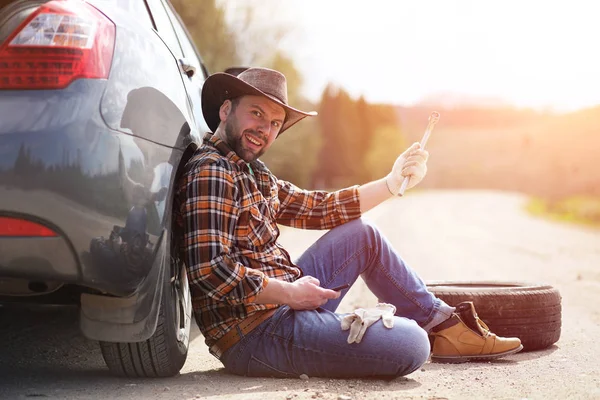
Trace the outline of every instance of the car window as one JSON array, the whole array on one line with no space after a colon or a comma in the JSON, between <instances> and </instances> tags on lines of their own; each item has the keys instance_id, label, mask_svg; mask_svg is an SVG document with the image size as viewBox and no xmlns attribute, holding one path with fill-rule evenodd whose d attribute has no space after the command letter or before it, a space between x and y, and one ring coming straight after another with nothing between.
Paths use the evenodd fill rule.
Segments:
<instances>
[{"instance_id":1,"label":"car window","mask_svg":"<svg viewBox=\"0 0 600 400\"><path fill-rule=\"evenodd\" d=\"M147 0L148 5L152 14L158 33L176 57L180 59L183 55L180 45L166 10L161 0Z\"/></svg>"},{"instance_id":2,"label":"car window","mask_svg":"<svg viewBox=\"0 0 600 400\"><path fill-rule=\"evenodd\" d=\"M95 0L115 6L129 13L132 17L136 19L145 26L152 28L154 28L151 17L150 16L146 4L143 0Z\"/></svg>"},{"instance_id":3,"label":"car window","mask_svg":"<svg viewBox=\"0 0 600 400\"><path fill-rule=\"evenodd\" d=\"M207 78L205 69L203 67L199 54L195 45L191 38L191 37L185 26L180 18L173 10L171 5L167 3L165 6L167 13L171 19L173 27L178 37L183 52L183 56L196 68L196 74L202 81Z\"/></svg>"}]
</instances>

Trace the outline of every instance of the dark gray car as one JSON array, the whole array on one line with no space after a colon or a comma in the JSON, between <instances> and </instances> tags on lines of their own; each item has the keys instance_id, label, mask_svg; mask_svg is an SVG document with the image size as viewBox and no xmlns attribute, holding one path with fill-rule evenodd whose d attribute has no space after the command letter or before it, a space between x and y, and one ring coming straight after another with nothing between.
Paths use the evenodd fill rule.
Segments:
<instances>
[{"instance_id":1,"label":"dark gray car","mask_svg":"<svg viewBox=\"0 0 600 400\"><path fill-rule=\"evenodd\" d=\"M170 4L164 0L52 0L3 0L0 4L0 303L19 301L81 305L80 324L83 335L100 342L107 365L116 374L131 376L169 376L180 372L187 355L191 314L190 299L185 270L177 255L172 234L171 210L176 176L207 128L201 115L200 88L208 75L190 38Z\"/></svg>"}]
</instances>

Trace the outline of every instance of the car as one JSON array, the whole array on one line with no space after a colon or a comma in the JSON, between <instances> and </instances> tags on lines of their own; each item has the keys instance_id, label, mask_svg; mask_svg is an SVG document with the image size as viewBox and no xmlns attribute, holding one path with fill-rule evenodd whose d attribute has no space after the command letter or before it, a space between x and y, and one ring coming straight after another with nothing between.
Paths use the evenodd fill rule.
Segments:
<instances>
[{"instance_id":1,"label":"car","mask_svg":"<svg viewBox=\"0 0 600 400\"><path fill-rule=\"evenodd\" d=\"M0 3L0 303L29 302L45 304L72 304L80 307L80 329L85 337L98 341L109 370L121 376L159 377L176 375L187 358L192 310L185 266L179 257L171 219L176 178L208 129L201 112L201 87L209 74L186 28L170 3L164 0L8 0Z\"/></svg>"}]
</instances>

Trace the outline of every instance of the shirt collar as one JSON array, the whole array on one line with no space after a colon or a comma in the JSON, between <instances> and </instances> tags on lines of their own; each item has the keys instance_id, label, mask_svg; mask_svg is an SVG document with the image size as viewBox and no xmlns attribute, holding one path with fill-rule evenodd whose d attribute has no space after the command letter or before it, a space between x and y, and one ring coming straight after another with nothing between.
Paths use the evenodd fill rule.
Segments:
<instances>
[{"instance_id":1,"label":"shirt collar","mask_svg":"<svg viewBox=\"0 0 600 400\"><path fill-rule=\"evenodd\" d=\"M230 147L227 143L222 140L212 133L207 133L204 138L204 143L207 143L217 149L222 155L233 163L243 168L247 168L246 162L237 155Z\"/></svg>"},{"instance_id":2,"label":"shirt collar","mask_svg":"<svg viewBox=\"0 0 600 400\"><path fill-rule=\"evenodd\" d=\"M248 168L251 166L253 172L263 172L266 168L263 162L258 159L254 161L249 164L235 153L227 143L219 138L213 133L207 132L204 138L204 143L210 145L215 148L225 157L233 163L237 165L244 170L248 172L252 171Z\"/></svg>"}]
</instances>

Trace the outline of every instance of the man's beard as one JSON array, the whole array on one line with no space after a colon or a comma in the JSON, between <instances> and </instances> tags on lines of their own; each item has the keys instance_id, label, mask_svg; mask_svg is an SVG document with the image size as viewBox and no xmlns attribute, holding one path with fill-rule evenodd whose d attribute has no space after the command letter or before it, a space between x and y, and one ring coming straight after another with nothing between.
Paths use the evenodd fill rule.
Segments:
<instances>
[{"instance_id":1,"label":"man's beard","mask_svg":"<svg viewBox=\"0 0 600 400\"><path fill-rule=\"evenodd\" d=\"M225 131L226 139L227 143L238 156L248 163L254 161L264 154L265 150L264 145L258 153L255 153L249 150L244 148L242 144L244 132L240 132L240 130L234 118L228 118L225 124ZM249 134L250 133L258 137L261 137L255 131L247 130ZM240 133L236 135L237 131Z\"/></svg>"}]
</instances>

